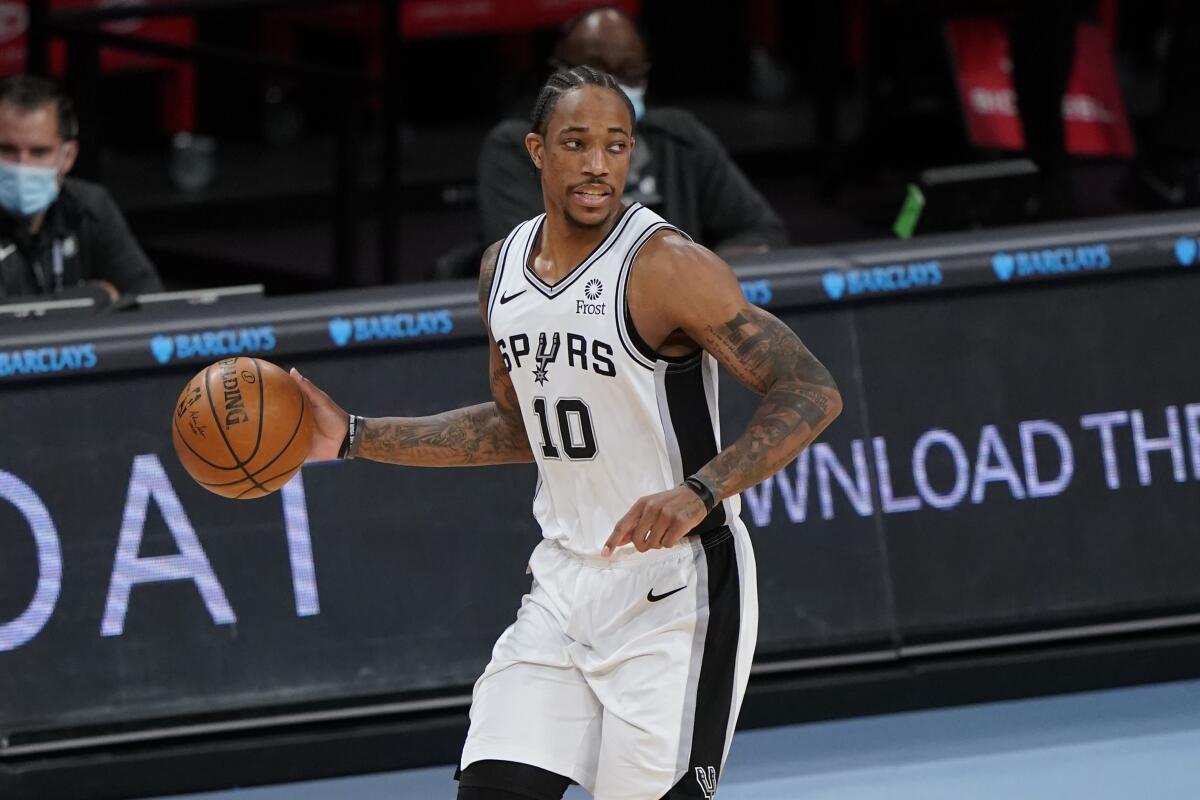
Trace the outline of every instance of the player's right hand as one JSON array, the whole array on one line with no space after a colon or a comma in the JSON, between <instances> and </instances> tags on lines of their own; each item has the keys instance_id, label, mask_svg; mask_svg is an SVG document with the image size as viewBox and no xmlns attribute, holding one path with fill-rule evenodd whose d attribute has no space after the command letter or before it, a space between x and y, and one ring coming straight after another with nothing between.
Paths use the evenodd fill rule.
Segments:
<instances>
[{"instance_id":1,"label":"player's right hand","mask_svg":"<svg viewBox=\"0 0 1200 800\"><path fill-rule=\"evenodd\" d=\"M673 547L706 517L705 504L691 488L681 485L670 490L640 498L616 524L613 531L600 552L607 558L620 546L632 543L640 553L652 549Z\"/></svg>"},{"instance_id":2,"label":"player's right hand","mask_svg":"<svg viewBox=\"0 0 1200 800\"><path fill-rule=\"evenodd\" d=\"M327 394L301 375L295 367L290 372L291 377L296 381L307 400L314 417L314 424L312 446L306 461L322 461L335 460L348 429L349 415Z\"/></svg>"}]
</instances>

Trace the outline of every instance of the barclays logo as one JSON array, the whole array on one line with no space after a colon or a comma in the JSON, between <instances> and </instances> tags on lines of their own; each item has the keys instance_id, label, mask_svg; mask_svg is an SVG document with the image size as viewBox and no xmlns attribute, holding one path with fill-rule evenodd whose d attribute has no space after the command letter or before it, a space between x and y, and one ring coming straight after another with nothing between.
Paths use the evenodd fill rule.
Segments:
<instances>
[{"instance_id":1,"label":"barclays logo","mask_svg":"<svg viewBox=\"0 0 1200 800\"><path fill-rule=\"evenodd\" d=\"M1197 260L1197 256L1200 255L1200 245L1195 238L1187 237L1182 237L1176 240L1174 247L1175 256L1179 264L1184 267L1191 267Z\"/></svg>"},{"instance_id":2,"label":"barclays logo","mask_svg":"<svg viewBox=\"0 0 1200 800\"><path fill-rule=\"evenodd\" d=\"M1015 269L1015 261L1013 257L1006 253L998 253L993 256L992 261L993 271L1001 281L1008 281L1012 276Z\"/></svg>"},{"instance_id":3,"label":"barclays logo","mask_svg":"<svg viewBox=\"0 0 1200 800\"><path fill-rule=\"evenodd\" d=\"M357 343L393 340L448 334L453 331L453 320L448 309L411 313L403 313L345 318L339 317L331 319L328 324L328 330L331 341L339 348L352 342Z\"/></svg>"},{"instance_id":4,"label":"barclays logo","mask_svg":"<svg viewBox=\"0 0 1200 800\"><path fill-rule=\"evenodd\" d=\"M6 352L0 352L0 377L9 377L15 375L42 374L89 369L95 367L98 361L94 345L89 344L70 345Z\"/></svg>"},{"instance_id":5,"label":"barclays logo","mask_svg":"<svg viewBox=\"0 0 1200 800\"><path fill-rule=\"evenodd\" d=\"M350 320L342 318L333 318L328 325L328 330L332 341L339 347L346 345L349 341L353 332L353 325Z\"/></svg>"},{"instance_id":6,"label":"barclays logo","mask_svg":"<svg viewBox=\"0 0 1200 800\"><path fill-rule=\"evenodd\" d=\"M159 335L152 338L150 344L151 353L160 364L164 364L169 361L174 351L174 344L171 338L163 335Z\"/></svg>"},{"instance_id":7,"label":"barclays logo","mask_svg":"<svg viewBox=\"0 0 1200 800\"><path fill-rule=\"evenodd\" d=\"M856 296L866 294L884 294L938 286L943 282L943 276L939 260L874 267L844 272L836 270L827 271L822 277L822 285L828 297L836 301L845 296Z\"/></svg>"},{"instance_id":8,"label":"barclays logo","mask_svg":"<svg viewBox=\"0 0 1200 800\"><path fill-rule=\"evenodd\" d=\"M248 352L270 352L276 347L277 342L273 326L268 325L251 328L214 330L172 335L156 335L149 341L150 352L158 363L165 364L173 359L180 360L198 357L211 358L242 354Z\"/></svg>"},{"instance_id":9,"label":"barclays logo","mask_svg":"<svg viewBox=\"0 0 1200 800\"><path fill-rule=\"evenodd\" d=\"M841 298L844 293L846 285L846 281L845 277L841 272L835 271L827 271L822 278L822 284L828 296L832 299L836 300Z\"/></svg>"},{"instance_id":10,"label":"barclays logo","mask_svg":"<svg viewBox=\"0 0 1200 800\"><path fill-rule=\"evenodd\" d=\"M1023 278L1038 275L1053 275L1107 269L1112 263L1107 244L1076 246L1026 251L1000 252L993 254L991 261L993 272L1000 281L1007 282L1015 278Z\"/></svg>"},{"instance_id":11,"label":"barclays logo","mask_svg":"<svg viewBox=\"0 0 1200 800\"><path fill-rule=\"evenodd\" d=\"M771 301L773 297L773 293L770 280L764 279L758 279L756 280L748 280L740 282L741 289L747 301L755 305L762 306L768 305Z\"/></svg>"}]
</instances>

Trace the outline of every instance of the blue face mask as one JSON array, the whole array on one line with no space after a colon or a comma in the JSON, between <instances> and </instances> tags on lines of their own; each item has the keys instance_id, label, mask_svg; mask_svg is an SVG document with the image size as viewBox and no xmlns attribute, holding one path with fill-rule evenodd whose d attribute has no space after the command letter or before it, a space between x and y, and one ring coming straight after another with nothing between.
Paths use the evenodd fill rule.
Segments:
<instances>
[{"instance_id":1,"label":"blue face mask","mask_svg":"<svg viewBox=\"0 0 1200 800\"><path fill-rule=\"evenodd\" d=\"M49 207L57 198L59 193L58 168L15 164L0 161L0 207L11 214L22 217L34 216Z\"/></svg>"},{"instance_id":2,"label":"blue face mask","mask_svg":"<svg viewBox=\"0 0 1200 800\"><path fill-rule=\"evenodd\" d=\"M636 87L623 84L618 84L630 101L633 106L635 114L635 123L640 122L644 115L645 111L645 86L640 86Z\"/></svg>"}]
</instances>

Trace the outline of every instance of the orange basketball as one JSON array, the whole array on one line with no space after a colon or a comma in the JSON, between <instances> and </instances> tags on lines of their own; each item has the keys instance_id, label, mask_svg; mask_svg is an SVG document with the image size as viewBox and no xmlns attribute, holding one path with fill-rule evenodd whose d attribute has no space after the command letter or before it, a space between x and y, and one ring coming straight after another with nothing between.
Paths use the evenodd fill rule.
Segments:
<instances>
[{"instance_id":1,"label":"orange basketball","mask_svg":"<svg viewBox=\"0 0 1200 800\"><path fill-rule=\"evenodd\" d=\"M182 391L172 416L172 439L178 458L190 476L206 489L228 498L247 499L262 497L280 488L300 469L311 448L313 415L300 389L286 371L263 359L236 357L216 362L195 375Z\"/></svg>"}]
</instances>

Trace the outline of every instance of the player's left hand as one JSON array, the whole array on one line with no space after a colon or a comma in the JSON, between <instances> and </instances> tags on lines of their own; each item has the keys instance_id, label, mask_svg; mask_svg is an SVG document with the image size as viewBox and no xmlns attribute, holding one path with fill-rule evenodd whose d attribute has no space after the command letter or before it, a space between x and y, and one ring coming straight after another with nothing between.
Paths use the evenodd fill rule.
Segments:
<instances>
[{"instance_id":1,"label":"player's left hand","mask_svg":"<svg viewBox=\"0 0 1200 800\"><path fill-rule=\"evenodd\" d=\"M347 431L349 419L348 413L326 393L313 384L294 367L289 372L306 398L314 418L312 445L306 461L322 461L335 460Z\"/></svg>"},{"instance_id":2,"label":"player's left hand","mask_svg":"<svg viewBox=\"0 0 1200 800\"><path fill-rule=\"evenodd\" d=\"M639 499L617 523L602 550L603 556L609 556L619 546L632 543L640 553L651 549L672 547L706 517L705 504L696 493L686 486L679 487Z\"/></svg>"}]
</instances>

